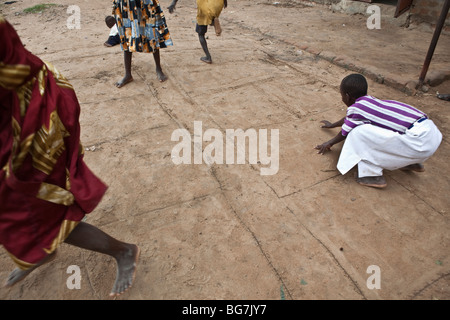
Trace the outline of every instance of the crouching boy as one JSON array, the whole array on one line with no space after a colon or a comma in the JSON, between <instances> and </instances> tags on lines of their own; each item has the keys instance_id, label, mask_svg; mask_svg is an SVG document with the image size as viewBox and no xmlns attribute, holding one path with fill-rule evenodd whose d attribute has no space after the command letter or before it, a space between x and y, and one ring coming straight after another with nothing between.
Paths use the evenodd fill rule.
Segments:
<instances>
[{"instance_id":1,"label":"crouching boy","mask_svg":"<svg viewBox=\"0 0 450 320\"><path fill-rule=\"evenodd\" d=\"M442 140L442 134L431 119L423 112L407 104L391 100L381 100L367 94L368 85L365 77L359 74L351 74L343 79L340 86L342 100L348 107L346 116L335 123L323 120L322 128L329 128L342 127L340 132L332 139L315 147L319 154L323 154L335 144L345 140L338 162L337 167L341 174L345 174L356 165L358 165L358 173L357 182L362 185L371 187L384 188L387 184L383 174L383 170L394 170L399 169L420 172L425 171L423 163L435 153Z\"/></svg>"}]
</instances>

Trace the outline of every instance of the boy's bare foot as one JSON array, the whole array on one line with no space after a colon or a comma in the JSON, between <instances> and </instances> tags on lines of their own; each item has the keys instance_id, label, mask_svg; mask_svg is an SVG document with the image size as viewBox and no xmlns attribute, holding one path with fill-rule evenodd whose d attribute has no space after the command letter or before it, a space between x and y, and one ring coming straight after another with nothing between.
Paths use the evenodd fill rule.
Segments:
<instances>
[{"instance_id":1,"label":"boy's bare foot","mask_svg":"<svg viewBox=\"0 0 450 320\"><path fill-rule=\"evenodd\" d=\"M132 80L134 79L130 76L125 76L123 79L115 83L115 85L117 88L121 88L122 87L130 82L134 81Z\"/></svg>"},{"instance_id":2,"label":"boy's bare foot","mask_svg":"<svg viewBox=\"0 0 450 320\"><path fill-rule=\"evenodd\" d=\"M215 30L216 36L220 36L222 32L221 26L220 23L219 18L214 18L214 22L213 20Z\"/></svg>"},{"instance_id":3,"label":"boy's bare foot","mask_svg":"<svg viewBox=\"0 0 450 320\"><path fill-rule=\"evenodd\" d=\"M211 64L212 62L212 60L207 58L208 57L201 57L200 60L206 63Z\"/></svg>"},{"instance_id":4,"label":"boy's bare foot","mask_svg":"<svg viewBox=\"0 0 450 320\"><path fill-rule=\"evenodd\" d=\"M117 258L117 274L115 282L112 290L110 294L111 297L115 297L120 295L128 290L132 286L135 276L138 260L139 260L140 250L138 246L130 244L128 250L121 257Z\"/></svg>"},{"instance_id":5,"label":"boy's bare foot","mask_svg":"<svg viewBox=\"0 0 450 320\"><path fill-rule=\"evenodd\" d=\"M108 47L112 47L112 45L106 42L105 41L104 46Z\"/></svg>"},{"instance_id":6,"label":"boy's bare foot","mask_svg":"<svg viewBox=\"0 0 450 320\"><path fill-rule=\"evenodd\" d=\"M9 275L4 285L6 287L11 287L22 280L34 270L40 266L53 260L55 260L54 259L56 255L56 251L55 251L47 256L37 264L30 268L25 270L23 270L19 268L15 268Z\"/></svg>"},{"instance_id":7,"label":"boy's bare foot","mask_svg":"<svg viewBox=\"0 0 450 320\"><path fill-rule=\"evenodd\" d=\"M168 78L163 72L163 71L157 68L156 72L157 74L157 76L160 82L163 82L167 80Z\"/></svg>"},{"instance_id":8,"label":"boy's bare foot","mask_svg":"<svg viewBox=\"0 0 450 320\"><path fill-rule=\"evenodd\" d=\"M385 188L387 185L385 178L382 176L375 176L373 177L363 177L361 178L357 177L356 180L358 183L364 186L372 187L377 188Z\"/></svg>"},{"instance_id":9,"label":"boy's bare foot","mask_svg":"<svg viewBox=\"0 0 450 320\"><path fill-rule=\"evenodd\" d=\"M402 171L407 171L424 172L425 170L424 165L419 163L415 164L414 164L401 168Z\"/></svg>"}]
</instances>

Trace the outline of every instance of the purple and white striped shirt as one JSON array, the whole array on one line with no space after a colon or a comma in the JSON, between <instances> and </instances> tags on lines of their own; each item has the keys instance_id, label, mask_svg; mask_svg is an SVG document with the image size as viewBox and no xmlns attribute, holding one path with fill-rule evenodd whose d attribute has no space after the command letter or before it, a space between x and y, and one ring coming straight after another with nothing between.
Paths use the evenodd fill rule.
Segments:
<instances>
[{"instance_id":1,"label":"purple and white striped shirt","mask_svg":"<svg viewBox=\"0 0 450 320\"><path fill-rule=\"evenodd\" d=\"M357 99L355 103L348 108L346 117L342 126L342 135L347 136L350 131L356 127L363 124L370 124L397 132L403 135L407 129L419 119L427 115L419 110L409 105L397 101L389 100L381 100L368 95L366 95Z\"/></svg>"}]
</instances>

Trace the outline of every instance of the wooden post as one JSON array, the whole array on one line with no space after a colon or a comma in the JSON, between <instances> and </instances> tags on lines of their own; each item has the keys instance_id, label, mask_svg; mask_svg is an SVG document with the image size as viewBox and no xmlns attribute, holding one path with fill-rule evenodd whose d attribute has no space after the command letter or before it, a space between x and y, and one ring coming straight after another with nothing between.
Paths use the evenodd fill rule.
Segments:
<instances>
[{"instance_id":1,"label":"wooden post","mask_svg":"<svg viewBox=\"0 0 450 320\"><path fill-rule=\"evenodd\" d=\"M450 5L450 0L445 0L440 16L438 20L428 52L419 78L419 82L416 89L420 89L423 85L428 69L430 64L440 35L446 19L446 17L449 11Z\"/></svg>"}]
</instances>

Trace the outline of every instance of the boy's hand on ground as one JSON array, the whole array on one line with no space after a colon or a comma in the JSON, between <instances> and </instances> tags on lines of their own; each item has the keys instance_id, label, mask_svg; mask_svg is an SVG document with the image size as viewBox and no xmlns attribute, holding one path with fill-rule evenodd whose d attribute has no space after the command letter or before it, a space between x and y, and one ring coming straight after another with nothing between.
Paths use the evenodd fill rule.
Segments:
<instances>
[{"instance_id":1,"label":"boy's hand on ground","mask_svg":"<svg viewBox=\"0 0 450 320\"><path fill-rule=\"evenodd\" d=\"M167 9L170 11L168 12L172 14L174 11L176 7L176 4L172 3L173 4L169 5Z\"/></svg>"},{"instance_id":2,"label":"boy's hand on ground","mask_svg":"<svg viewBox=\"0 0 450 320\"><path fill-rule=\"evenodd\" d=\"M320 150L316 153L320 154L324 154L326 151L330 151L332 146L330 143L327 142L320 145L318 145L313 149Z\"/></svg>"},{"instance_id":3,"label":"boy's hand on ground","mask_svg":"<svg viewBox=\"0 0 450 320\"><path fill-rule=\"evenodd\" d=\"M330 122L326 120L321 120L323 121L319 121L323 124L321 127L322 128L334 128L333 124Z\"/></svg>"}]
</instances>

